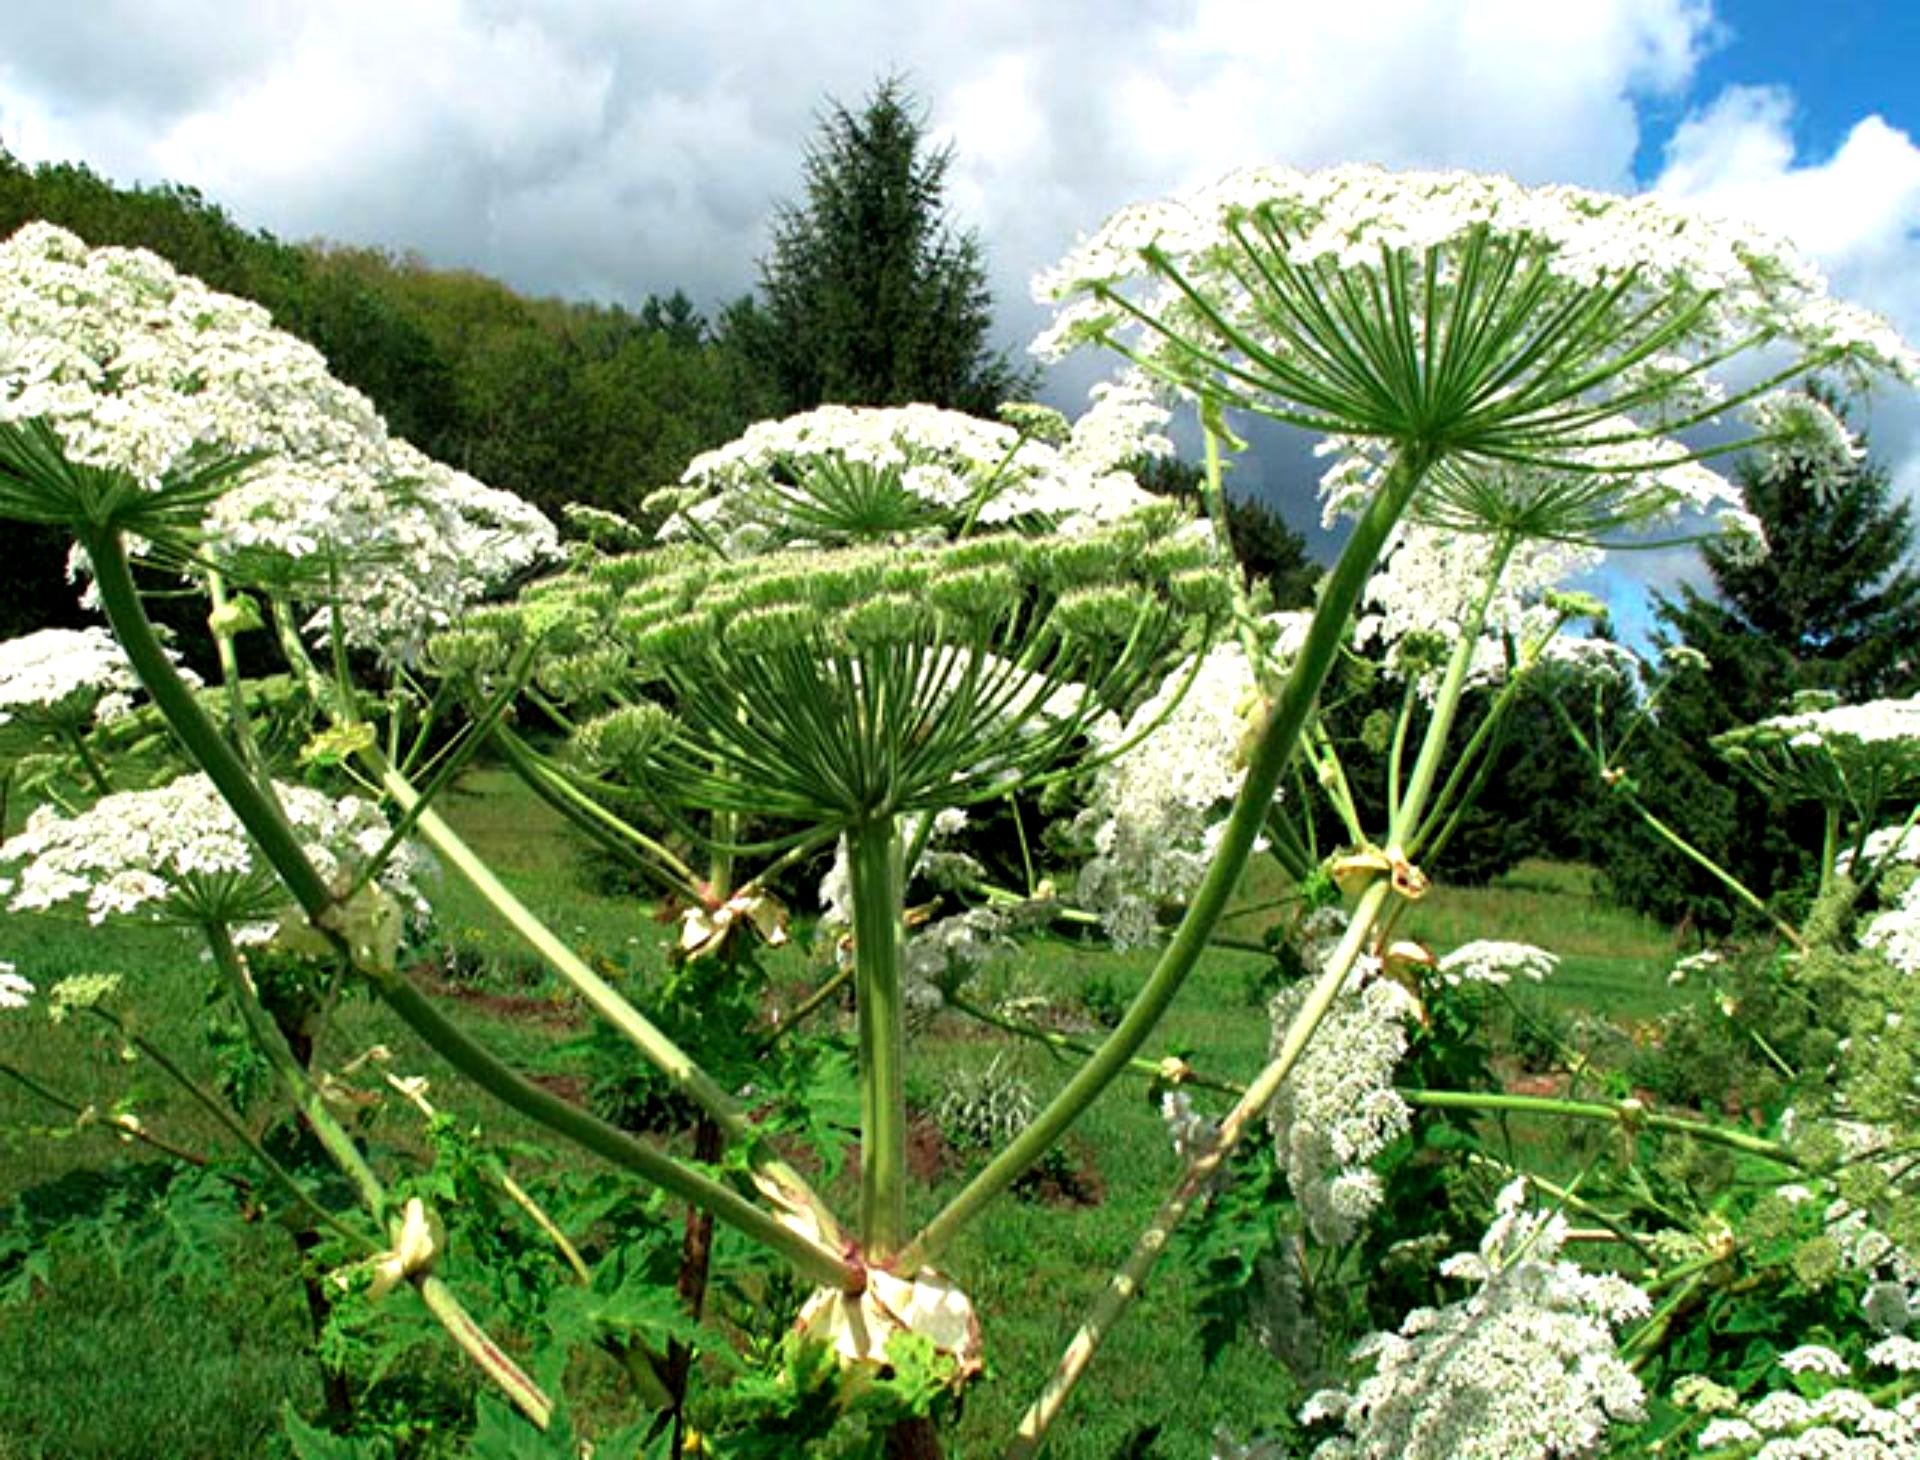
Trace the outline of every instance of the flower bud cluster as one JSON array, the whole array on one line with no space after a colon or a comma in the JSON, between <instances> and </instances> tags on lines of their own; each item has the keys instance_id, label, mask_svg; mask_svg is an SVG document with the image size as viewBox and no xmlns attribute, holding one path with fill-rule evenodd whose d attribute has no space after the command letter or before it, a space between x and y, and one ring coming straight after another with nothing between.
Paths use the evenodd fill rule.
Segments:
<instances>
[{"instance_id":1,"label":"flower bud cluster","mask_svg":"<svg viewBox=\"0 0 1920 1460\"><path fill-rule=\"evenodd\" d=\"M1059 755L1158 665L1166 645L1223 613L1226 596L1211 543L1171 504L1163 504L1070 539L998 534L951 543L778 552L727 561L686 545L603 558L528 591L513 617L479 614L430 644L429 661L451 673L493 673L522 645L537 643L537 682L583 725L576 749L591 765L619 772L677 805L748 809L817 823L884 811L936 810L1006 786ZM642 692L656 708L634 708Z\"/></svg>"}]
</instances>

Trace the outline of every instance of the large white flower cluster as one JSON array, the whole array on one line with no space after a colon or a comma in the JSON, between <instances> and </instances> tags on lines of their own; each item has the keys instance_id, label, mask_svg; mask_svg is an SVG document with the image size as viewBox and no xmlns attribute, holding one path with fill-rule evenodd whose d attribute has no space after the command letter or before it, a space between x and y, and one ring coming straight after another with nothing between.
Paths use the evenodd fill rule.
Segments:
<instances>
[{"instance_id":1,"label":"large white flower cluster","mask_svg":"<svg viewBox=\"0 0 1920 1460\"><path fill-rule=\"evenodd\" d=\"M1911 976L1920 977L1920 879L1908 884L1899 898L1870 918L1862 929L1861 940L1864 945L1877 950L1898 969Z\"/></svg>"},{"instance_id":2,"label":"large white flower cluster","mask_svg":"<svg viewBox=\"0 0 1920 1460\"><path fill-rule=\"evenodd\" d=\"M1492 569L1492 539L1416 522L1403 523L1384 559L1370 579L1354 631L1355 644L1391 653L1397 648L1422 641L1450 647L1462 637ZM1587 545L1554 541L1525 541L1515 548L1505 567L1474 646L1470 673L1475 682L1498 678L1506 672L1506 641L1523 646L1540 642L1558 617L1544 595L1599 563L1601 552Z\"/></svg>"},{"instance_id":3,"label":"large white flower cluster","mask_svg":"<svg viewBox=\"0 0 1920 1460\"><path fill-rule=\"evenodd\" d=\"M353 642L398 658L408 657L468 601L554 552L552 524L517 496L489 489L393 438L369 400L331 375L320 352L278 329L260 306L213 290L142 249L90 248L74 234L34 222L0 244L0 420L44 419L78 460L126 470L151 488L198 451L265 454L241 484L220 500L206 522L208 554L237 572L296 582L309 601L338 591Z\"/></svg>"},{"instance_id":4,"label":"large white flower cluster","mask_svg":"<svg viewBox=\"0 0 1920 1460\"><path fill-rule=\"evenodd\" d=\"M1407 1023L1418 1013L1414 998L1398 983L1382 977L1342 989L1266 1114L1290 1188L1314 1240L1331 1245L1351 1241L1385 1194L1379 1177L1369 1164L1410 1126L1410 1109L1393 1087L1393 1075L1408 1046ZM1277 994L1269 1009L1276 1052L1305 1001L1311 985L1304 981Z\"/></svg>"},{"instance_id":5,"label":"large white flower cluster","mask_svg":"<svg viewBox=\"0 0 1920 1460\"><path fill-rule=\"evenodd\" d=\"M1882 1387L1884 1375L1872 1374L1857 1388L1850 1363L1830 1347L1806 1343L1780 1356L1779 1365L1795 1377L1795 1388L1777 1387L1742 1405L1728 1393L1714 1409L1723 1411L1703 1428L1698 1442L1704 1452L1739 1446L1759 1460L1825 1460L1829 1457L1860 1457L1864 1460L1920 1454L1920 1392L1906 1392L1912 1375L1920 1374L1920 1343L1909 1331L1920 1319L1920 1293L1904 1282L1881 1279L1868 1285L1860 1312L1872 1337L1862 1356L1868 1369L1893 1371L1901 1380L1890 1392Z\"/></svg>"},{"instance_id":6,"label":"large white flower cluster","mask_svg":"<svg viewBox=\"0 0 1920 1460\"><path fill-rule=\"evenodd\" d=\"M1467 1298L1438 1309L1417 1309L1392 1333L1376 1333L1357 1346L1355 1358L1374 1360L1374 1373L1349 1391L1322 1391L1310 1400L1302 1416L1308 1420L1339 1419L1346 1432L1317 1446L1314 1460L1512 1460L1516 1457L1571 1457L1598 1453L1611 1423L1642 1417L1643 1388L1616 1349L1613 1327L1651 1311L1647 1294L1616 1274L1591 1274L1559 1257L1568 1230L1562 1216L1527 1209L1524 1179L1500 1193L1496 1216L1475 1253L1457 1254L1442 1265L1443 1273L1478 1285Z\"/></svg>"},{"instance_id":7,"label":"large white flower cluster","mask_svg":"<svg viewBox=\"0 0 1920 1460\"><path fill-rule=\"evenodd\" d=\"M39 911L80 902L95 925L115 915L151 915L169 919L193 918L201 882L265 881L266 869L243 825L205 775L190 774L157 789L109 794L78 816L64 817L49 807L37 808L20 834L0 846L0 861L20 866L8 905L11 911ZM310 788L281 783L275 792L314 866L329 883L344 886L387 841L391 828L378 808L358 796L331 797ZM380 883L413 919L424 920L430 913L419 883L423 856L404 842L380 873ZM271 922L236 929L236 936L256 940L275 931Z\"/></svg>"},{"instance_id":8,"label":"large white flower cluster","mask_svg":"<svg viewBox=\"0 0 1920 1460\"><path fill-rule=\"evenodd\" d=\"M18 721L30 727L83 726L88 720L111 720L129 709L138 682L124 652L106 629L97 626L84 629L45 629L0 643L0 727Z\"/></svg>"},{"instance_id":9,"label":"large white flower cluster","mask_svg":"<svg viewBox=\"0 0 1920 1460\"><path fill-rule=\"evenodd\" d=\"M1073 824L1076 835L1093 850L1078 876L1080 904L1099 915L1116 943L1127 946L1151 940L1159 906L1188 898L1203 875L1226 810L1244 778L1246 753L1266 708L1247 656L1238 641L1226 641L1209 650L1196 668L1190 660L1174 669L1122 727L1101 727L1094 738L1105 748L1140 740L1097 772L1088 804ZM1297 650L1309 622L1306 614L1287 614L1268 621L1277 638L1270 657L1282 668Z\"/></svg>"},{"instance_id":10,"label":"large white flower cluster","mask_svg":"<svg viewBox=\"0 0 1920 1460\"><path fill-rule=\"evenodd\" d=\"M1501 176L1452 172L1394 172L1367 164L1312 171L1253 167L1175 198L1123 209L1034 283L1036 298L1067 303L1035 349L1057 357L1084 340L1121 332L1148 356L1175 348L1150 329L1128 324L1113 295L1131 290L1146 272L1140 251L1151 246L1175 260L1190 283L1230 279L1238 258L1232 232L1254 207L1268 207L1284 232L1285 258L1294 268L1379 269L1384 255L1400 252L1416 270L1410 282L1415 299L1429 282L1418 273L1430 255L1443 261L1474 235L1528 239L1541 268L1578 289L1621 285L1614 309L1623 317L1655 300L1699 300L1705 305L1693 329L1636 372L1641 387L1657 379L1678 390L1691 360L1766 334L1813 352L1843 351L1862 364L1911 380L1920 377L1920 360L1882 319L1831 298L1818 271L1782 240L1743 223L1708 217L1650 196L1622 197L1565 186L1527 188ZM1285 355L1289 349L1249 312L1232 323L1250 328L1264 348ZM1162 283L1144 313L1161 320L1180 308ZM1451 303L1451 279L1434 279L1440 309ZM1685 383L1695 392L1706 388L1697 375Z\"/></svg>"},{"instance_id":11,"label":"large white flower cluster","mask_svg":"<svg viewBox=\"0 0 1920 1460\"><path fill-rule=\"evenodd\" d=\"M686 486L710 494L684 511L688 522L736 553L809 536L807 514L788 512L789 504L812 494L808 475L825 464L897 474L899 488L934 520L943 515L994 526L1038 520L1064 532L1117 520L1155 500L1119 466L1137 456L1170 449L1158 432L1168 414L1138 385L1117 385L1097 393L1095 404L1060 446L1016 431L1015 427L924 404L890 407L828 405L785 419L757 422L735 441L695 458L681 478ZM687 529L671 518L662 535L681 536Z\"/></svg>"},{"instance_id":12,"label":"large white flower cluster","mask_svg":"<svg viewBox=\"0 0 1920 1460\"><path fill-rule=\"evenodd\" d=\"M1907 745L1920 752L1920 696L1906 699L1887 699L1797 712L1768 718L1754 726L1798 749L1842 750Z\"/></svg>"}]
</instances>

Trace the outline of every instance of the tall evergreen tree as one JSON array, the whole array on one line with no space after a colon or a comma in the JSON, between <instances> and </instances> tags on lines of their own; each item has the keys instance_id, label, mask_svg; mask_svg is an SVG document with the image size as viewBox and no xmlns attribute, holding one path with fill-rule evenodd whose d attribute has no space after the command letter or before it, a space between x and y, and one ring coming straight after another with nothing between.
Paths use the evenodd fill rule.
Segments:
<instances>
[{"instance_id":1,"label":"tall evergreen tree","mask_svg":"<svg viewBox=\"0 0 1920 1460\"><path fill-rule=\"evenodd\" d=\"M1755 559L1714 541L1701 548L1712 591L1683 586L1672 596L1656 596L1659 643L1695 648L1710 661L1707 673L1679 676L1662 697L1659 736L1648 742L1634 776L1644 801L1762 895L1791 891L1809 875L1808 847L1818 845L1818 821L1811 809L1775 806L1718 760L1707 742L1722 731L1785 711L1797 691L1830 690L1847 703L1920 691L1920 574L1914 567L1915 527L1910 503L1893 500L1888 472L1863 454L1852 462L1761 452L1744 459L1737 476L1764 529L1769 551ZM1649 849L1630 821L1624 819L1607 834L1609 871L1625 899L1657 915L1724 923L1733 909L1716 883L1676 855Z\"/></svg>"},{"instance_id":2,"label":"tall evergreen tree","mask_svg":"<svg viewBox=\"0 0 1920 1460\"><path fill-rule=\"evenodd\" d=\"M805 158L805 201L781 207L775 219L772 253L762 261L761 300L729 320L765 373L782 410L793 413L828 402L893 406L918 401L985 414L1026 387L1026 377L990 345L991 299L980 240L948 223L943 200L953 150L927 146L925 117L898 77L882 81L857 113L833 101Z\"/></svg>"}]
</instances>

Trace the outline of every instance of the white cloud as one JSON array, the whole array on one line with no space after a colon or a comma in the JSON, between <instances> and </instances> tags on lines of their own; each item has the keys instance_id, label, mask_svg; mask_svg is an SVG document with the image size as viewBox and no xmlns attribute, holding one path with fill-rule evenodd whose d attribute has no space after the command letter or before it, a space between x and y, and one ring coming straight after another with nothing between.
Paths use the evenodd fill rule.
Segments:
<instances>
[{"instance_id":1,"label":"white cloud","mask_svg":"<svg viewBox=\"0 0 1920 1460\"><path fill-rule=\"evenodd\" d=\"M1115 207L1260 159L1310 164L1345 158L1503 168L1523 177L1625 186L1638 139L1635 96L1682 89L1712 28L1705 0L1626 0L1551 7L1528 0L1354 0L1309 8L1246 0L1068 0L1054 5L862 1L810 6L747 0L716 7L627 0L408 0L111 0L96 6L20 0L0 11L0 125L23 156L81 156L119 179L190 181L249 221L283 234L382 243L497 272L524 288L630 297L679 284L704 301L747 287L772 205L797 188L799 152L828 93L855 102L881 73L904 71L955 148L954 212L989 239L1011 339L1033 323L1024 281Z\"/></svg>"},{"instance_id":2,"label":"white cloud","mask_svg":"<svg viewBox=\"0 0 1920 1460\"><path fill-rule=\"evenodd\" d=\"M1747 219L1792 240L1825 270L1836 293L1885 314L1909 339L1920 340L1920 150L1913 138L1874 115L1859 121L1829 158L1802 160L1792 138L1792 96L1780 88L1732 87L1681 123L1671 140L1656 190L1718 213ZM1867 429L1872 447L1892 468L1899 492L1920 500L1920 400L1909 390L1892 390L1875 397L1870 414L1855 421Z\"/></svg>"}]
</instances>

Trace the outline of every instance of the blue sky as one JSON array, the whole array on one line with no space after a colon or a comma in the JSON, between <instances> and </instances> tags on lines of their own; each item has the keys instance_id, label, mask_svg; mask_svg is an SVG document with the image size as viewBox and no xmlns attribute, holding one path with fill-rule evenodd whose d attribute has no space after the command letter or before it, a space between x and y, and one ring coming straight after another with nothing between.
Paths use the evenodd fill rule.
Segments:
<instances>
[{"instance_id":1,"label":"blue sky","mask_svg":"<svg viewBox=\"0 0 1920 1460\"><path fill-rule=\"evenodd\" d=\"M1682 97L1649 100L1642 110L1643 136L1635 158L1635 177L1649 184L1659 175L1664 145L1690 107L1730 86L1787 86L1795 101L1793 134L1802 151L1821 156L1832 154L1863 115L1877 114L1911 135L1920 133L1920 4L1913 0L1842 0L1787 3L1783 0L1734 0L1716 7L1716 40L1696 69L1693 83Z\"/></svg>"}]
</instances>

